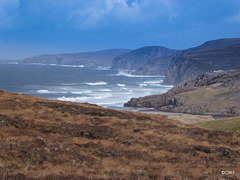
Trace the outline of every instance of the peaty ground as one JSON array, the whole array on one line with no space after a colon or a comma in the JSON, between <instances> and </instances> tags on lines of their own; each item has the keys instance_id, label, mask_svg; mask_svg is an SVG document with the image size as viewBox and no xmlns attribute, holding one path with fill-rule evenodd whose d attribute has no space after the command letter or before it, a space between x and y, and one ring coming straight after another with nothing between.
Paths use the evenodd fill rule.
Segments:
<instances>
[{"instance_id":1,"label":"peaty ground","mask_svg":"<svg viewBox=\"0 0 240 180\"><path fill-rule=\"evenodd\" d=\"M170 120L160 115L152 115L140 113L124 111L120 111L99 107L95 105L47 100L42 98L3 91L0 92L0 179L105 179L208 179L240 179L240 134L215 130L210 130L196 126L181 123L177 121ZM221 171L234 171L234 174L226 175L222 175Z\"/></svg>"}]
</instances>

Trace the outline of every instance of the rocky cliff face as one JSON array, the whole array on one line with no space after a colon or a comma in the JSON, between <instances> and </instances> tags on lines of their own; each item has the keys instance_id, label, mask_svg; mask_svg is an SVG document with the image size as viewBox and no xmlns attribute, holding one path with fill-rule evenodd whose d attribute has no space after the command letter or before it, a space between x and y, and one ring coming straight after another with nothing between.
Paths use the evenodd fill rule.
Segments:
<instances>
[{"instance_id":1,"label":"rocky cliff face","mask_svg":"<svg viewBox=\"0 0 240 180\"><path fill-rule=\"evenodd\" d=\"M125 49L113 49L109 50L106 50L94 52L90 52L76 53L68 54L48 55L43 55L25 58L25 59L19 61L19 63L28 64L34 64L38 63L45 64L69 65L81 65L94 67L99 66L103 66L110 67L114 58L115 57L126 53L130 51L131 50Z\"/></svg>"},{"instance_id":2,"label":"rocky cliff face","mask_svg":"<svg viewBox=\"0 0 240 180\"><path fill-rule=\"evenodd\" d=\"M136 75L158 75L165 76L170 65L172 61L173 56L165 56L163 57L162 57L154 59L147 63L143 65L131 74Z\"/></svg>"},{"instance_id":3,"label":"rocky cliff face","mask_svg":"<svg viewBox=\"0 0 240 180\"><path fill-rule=\"evenodd\" d=\"M128 53L119 56L114 59L112 66L113 69L132 69L137 70L132 74L137 75L164 75L168 72L167 76L171 76L174 74L178 74L174 71L178 71L180 65L191 65L191 62L188 61L186 62L181 61L180 59L189 54L213 48L227 46L236 44L240 44L240 38L230 38L228 39L220 39L216 40L208 41L199 46L191 48L184 50L173 50L163 47L156 46L139 48ZM164 83L167 84L171 84L170 79L168 83L168 77ZM182 81L182 78L176 80L176 84ZM196 67L194 66L190 71L194 72ZM178 60L176 64L173 63ZM172 67L172 65L175 66L177 67ZM181 71L177 73L182 73ZM170 71L167 70L170 68Z\"/></svg>"},{"instance_id":4,"label":"rocky cliff face","mask_svg":"<svg viewBox=\"0 0 240 180\"><path fill-rule=\"evenodd\" d=\"M195 76L209 71L222 70L229 70L240 69L240 44L234 44L236 45L222 46L224 47L211 48L206 50L202 50L197 52L178 57L172 64L169 68L163 83L166 84L171 84L175 85L178 84Z\"/></svg>"},{"instance_id":5,"label":"rocky cliff face","mask_svg":"<svg viewBox=\"0 0 240 180\"><path fill-rule=\"evenodd\" d=\"M169 49L164 47L156 46L147 46L149 47L145 47L134 50L122 55L118 56L115 58L114 59L112 66L113 69L131 69L135 70L139 68L143 65L157 58L166 57L170 57L175 55L180 51ZM169 60L171 64L171 59L168 58L163 61Z\"/></svg>"},{"instance_id":6,"label":"rocky cliff face","mask_svg":"<svg viewBox=\"0 0 240 180\"><path fill-rule=\"evenodd\" d=\"M158 115L148 115L134 112L120 111L99 107L95 105L65 102L48 100L36 97L2 91L0 93L0 179L26 179L30 180L37 179L79 179L83 180L98 179L214 179L218 177L225 180L230 176L221 174L221 170L230 170L236 173L230 177L233 179L240 179L240 175L239 171L240 167L240 149L239 145L240 139L240 134L214 130L210 130L191 125L183 124L177 121L170 120L165 117Z\"/></svg>"},{"instance_id":7,"label":"rocky cliff face","mask_svg":"<svg viewBox=\"0 0 240 180\"><path fill-rule=\"evenodd\" d=\"M240 71L230 71L228 72L220 71L218 72L211 72L200 75L173 88L166 93L161 95L156 95L137 98L133 98L125 104L125 106L132 107L141 107L154 108L163 111L178 112L196 114L224 115L235 116L240 116Z\"/></svg>"}]
</instances>

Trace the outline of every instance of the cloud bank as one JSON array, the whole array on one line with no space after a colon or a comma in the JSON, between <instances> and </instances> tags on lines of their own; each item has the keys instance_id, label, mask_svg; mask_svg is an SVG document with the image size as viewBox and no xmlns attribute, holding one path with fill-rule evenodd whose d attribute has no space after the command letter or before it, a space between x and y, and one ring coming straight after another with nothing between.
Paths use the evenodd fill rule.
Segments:
<instances>
[{"instance_id":1,"label":"cloud bank","mask_svg":"<svg viewBox=\"0 0 240 180\"><path fill-rule=\"evenodd\" d=\"M102 27L112 23L136 23L141 22L148 21L155 18L160 18L169 19L177 17L177 0L87 0L30 0L0 0L0 27L7 27L11 25L14 18L21 12L20 14L24 14L28 18L24 18L32 21L33 17L36 20L43 19L47 22L58 24L60 26L69 26L80 29ZM17 20L21 21L21 17Z\"/></svg>"},{"instance_id":2,"label":"cloud bank","mask_svg":"<svg viewBox=\"0 0 240 180\"><path fill-rule=\"evenodd\" d=\"M146 21L150 19L163 17L166 18L173 18L177 16L176 4L177 4L175 0L137 0L133 1L125 0L106 0L100 1L96 0L92 0L91 3L87 3L83 2L79 4L76 8L70 11L69 15L68 20L74 22L76 26L81 28L88 27L94 27L103 26L113 22L124 22L128 23L141 22Z\"/></svg>"}]
</instances>

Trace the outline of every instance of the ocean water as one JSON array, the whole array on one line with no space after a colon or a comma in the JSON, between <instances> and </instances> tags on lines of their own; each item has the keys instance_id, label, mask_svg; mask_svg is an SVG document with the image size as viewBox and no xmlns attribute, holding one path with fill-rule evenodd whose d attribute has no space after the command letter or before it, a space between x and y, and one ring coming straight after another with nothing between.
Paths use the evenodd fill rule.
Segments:
<instances>
[{"instance_id":1,"label":"ocean water","mask_svg":"<svg viewBox=\"0 0 240 180\"><path fill-rule=\"evenodd\" d=\"M26 65L10 63L0 63L0 89L4 89L11 92L17 92L41 97L54 100L70 101L75 102L86 102L99 105L105 107L109 107L117 109L129 109L122 106L133 97L139 97L156 94L161 94L173 87L170 86L161 85L164 77L160 76L139 76L131 75L131 71L116 70L112 70L109 68L100 67L96 68L92 68L79 66L68 66L46 65Z\"/></svg>"}]
</instances>

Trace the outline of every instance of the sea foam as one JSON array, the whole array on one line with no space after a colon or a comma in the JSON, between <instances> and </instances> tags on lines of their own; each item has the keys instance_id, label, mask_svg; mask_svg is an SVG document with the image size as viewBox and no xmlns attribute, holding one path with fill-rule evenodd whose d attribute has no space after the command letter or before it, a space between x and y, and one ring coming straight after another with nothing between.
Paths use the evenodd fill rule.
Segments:
<instances>
[{"instance_id":1,"label":"sea foam","mask_svg":"<svg viewBox=\"0 0 240 180\"><path fill-rule=\"evenodd\" d=\"M107 83L102 81L98 82L91 83L93 82L85 83L85 84L93 86L98 85L107 85Z\"/></svg>"},{"instance_id":2,"label":"sea foam","mask_svg":"<svg viewBox=\"0 0 240 180\"><path fill-rule=\"evenodd\" d=\"M47 90L43 89L45 90L37 90L36 92L40 94L48 94L61 93L65 94L68 92L62 91L51 91Z\"/></svg>"},{"instance_id":3,"label":"sea foam","mask_svg":"<svg viewBox=\"0 0 240 180\"><path fill-rule=\"evenodd\" d=\"M121 87L125 87L127 85L123 84L117 84L117 86Z\"/></svg>"}]
</instances>

